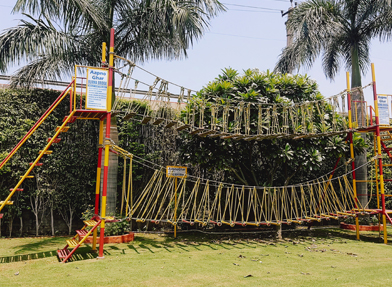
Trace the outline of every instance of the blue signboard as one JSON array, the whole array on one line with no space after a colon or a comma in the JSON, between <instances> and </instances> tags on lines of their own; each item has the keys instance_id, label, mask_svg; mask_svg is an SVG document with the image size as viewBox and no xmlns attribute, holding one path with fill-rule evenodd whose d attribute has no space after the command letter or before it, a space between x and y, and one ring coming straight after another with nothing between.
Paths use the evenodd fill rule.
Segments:
<instances>
[{"instance_id":1,"label":"blue signboard","mask_svg":"<svg viewBox=\"0 0 392 287\"><path fill-rule=\"evenodd\" d=\"M108 77L108 71L101 69L87 69L87 75L86 98L86 109L103 110L107 110L107 99Z\"/></svg>"}]
</instances>

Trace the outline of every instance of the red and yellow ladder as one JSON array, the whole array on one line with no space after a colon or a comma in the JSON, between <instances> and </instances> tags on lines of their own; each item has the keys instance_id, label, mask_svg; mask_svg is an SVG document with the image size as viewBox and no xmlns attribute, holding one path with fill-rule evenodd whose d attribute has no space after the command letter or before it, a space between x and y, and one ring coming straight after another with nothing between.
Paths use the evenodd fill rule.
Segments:
<instances>
[{"instance_id":1,"label":"red and yellow ladder","mask_svg":"<svg viewBox=\"0 0 392 287\"><path fill-rule=\"evenodd\" d=\"M64 263L69 259L71 258L73 254L90 235L94 232L101 222L100 218L99 220L91 219L92 220L88 220L84 221L84 227L80 230L76 230L76 235L72 238L68 240L66 240L66 246L62 249L57 250L57 253L60 260ZM90 230L85 229L88 227L92 227L91 228Z\"/></svg>"}]
</instances>

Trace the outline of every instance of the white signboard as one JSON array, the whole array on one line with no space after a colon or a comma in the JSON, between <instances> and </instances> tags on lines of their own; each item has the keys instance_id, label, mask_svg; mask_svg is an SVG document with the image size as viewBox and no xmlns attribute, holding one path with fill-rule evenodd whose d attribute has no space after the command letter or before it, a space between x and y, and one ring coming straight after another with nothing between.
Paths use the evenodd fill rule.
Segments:
<instances>
[{"instance_id":1,"label":"white signboard","mask_svg":"<svg viewBox=\"0 0 392 287\"><path fill-rule=\"evenodd\" d=\"M172 177L183 178L187 176L187 167L175 166L167 166L166 171L166 176L168 177Z\"/></svg>"},{"instance_id":2,"label":"white signboard","mask_svg":"<svg viewBox=\"0 0 392 287\"><path fill-rule=\"evenodd\" d=\"M388 98L386 95L378 95L378 101L379 119L379 124L382 125L389 125L389 117Z\"/></svg>"},{"instance_id":3,"label":"white signboard","mask_svg":"<svg viewBox=\"0 0 392 287\"><path fill-rule=\"evenodd\" d=\"M86 109L103 110L107 110L107 99L108 77L108 71L100 69L87 69L87 75L86 98Z\"/></svg>"}]
</instances>

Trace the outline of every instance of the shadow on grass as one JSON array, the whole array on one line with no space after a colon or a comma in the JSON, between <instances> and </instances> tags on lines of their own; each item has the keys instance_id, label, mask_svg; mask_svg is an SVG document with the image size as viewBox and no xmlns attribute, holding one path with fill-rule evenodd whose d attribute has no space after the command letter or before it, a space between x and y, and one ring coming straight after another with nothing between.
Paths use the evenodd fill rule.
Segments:
<instances>
[{"instance_id":1,"label":"shadow on grass","mask_svg":"<svg viewBox=\"0 0 392 287\"><path fill-rule=\"evenodd\" d=\"M0 257L0 263L10 263L24 261L32 260L36 259L40 259L50 257L57 256L57 251L55 250L53 251L39 252L35 253L19 255L10 256L4 257Z\"/></svg>"},{"instance_id":2,"label":"shadow on grass","mask_svg":"<svg viewBox=\"0 0 392 287\"><path fill-rule=\"evenodd\" d=\"M15 251L15 254L24 253L34 253L35 251L39 251L41 248L41 250L46 247L50 247L48 249L51 247L58 246L59 243L63 244L64 240L65 239L61 237L58 237L54 238L44 238L36 242L19 245L13 248L17 249L16 248L19 250Z\"/></svg>"},{"instance_id":3,"label":"shadow on grass","mask_svg":"<svg viewBox=\"0 0 392 287\"><path fill-rule=\"evenodd\" d=\"M98 256L98 252L92 252L90 247L80 247L73 255L69 261L70 262L74 262L92 259L96 259ZM104 256L108 256L112 254L109 251L105 250L103 251ZM61 262L61 260L58 261Z\"/></svg>"},{"instance_id":4,"label":"shadow on grass","mask_svg":"<svg viewBox=\"0 0 392 287\"><path fill-rule=\"evenodd\" d=\"M20 255L8 256L0 257L0 263L10 263L40 259L51 257L57 257L57 250L52 250L50 251L46 251ZM93 259L98 256L98 252L92 252L90 246L86 246L80 247L78 249L69 260L69 262L74 262L84 260ZM111 255L108 250L104 250L104 255ZM109 247L114 250L120 250L116 247L110 246ZM57 258L60 263L62 259Z\"/></svg>"},{"instance_id":5,"label":"shadow on grass","mask_svg":"<svg viewBox=\"0 0 392 287\"><path fill-rule=\"evenodd\" d=\"M322 230L315 230L313 234L314 236L318 236L323 238L327 238L333 237L337 239L338 238L350 240L356 240L356 232L354 231L345 230L337 228ZM382 243L384 242L383 236L382 234L380 238L378 232L360 232L360 240L365 242ZM387 245L392 245L392 241L388 241ZM388 232L388 236L389 240L391 238L391 234L389 233Z\"/></svg>"}]
</instances>

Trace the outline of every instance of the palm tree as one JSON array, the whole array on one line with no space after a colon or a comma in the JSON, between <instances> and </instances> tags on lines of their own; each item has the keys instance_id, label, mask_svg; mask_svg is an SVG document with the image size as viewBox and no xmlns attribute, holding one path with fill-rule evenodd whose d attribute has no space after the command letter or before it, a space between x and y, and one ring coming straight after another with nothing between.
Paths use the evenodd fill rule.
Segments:
<instances>
[{"instance_id":1,"label":"palm tree","mask_svg":"<svg viewBox=\"0 0 392 287\"><path fill-rule=\"evenodd\" d=\"M292 31L294 40L292 44L284 49L279 59L275 69L281 72L287 72L302 66L311 67L318 56L322 53L322 64L325 75L332 80L343 62L351 72L352 100L364 101L362 90L356 87L361 87L361 73L364 73L369 65L369 49L371 40L378 37L381 41L390 39L392 32L392 10L390 0L308 0L298 5L291 13L287 22L287 29ZM367 203L367 187L365 182L357 183L357 189L359 196L362 205ZM355 157L356 167L366 163L366 154L362 154ZM367 178L366 165L357 172L357 179L362 180ZM361 117L354 115L361 127Z\"/></svg>"},{"instance_id":2,"label":"palm tree","mask_svg":"<svg viewBox=\"0 0 392 287\"><path fill-rule=\"evenodd\" d=\"M110 28L114 27L116 31L115 50L116 54L137 62L160 58L175 59L186 56L186 50L192 45L194 40L199 39L209 25L209 20L225 9L218 0L63 0L18 0L13 11L26 13L28 20L22 20L18 26L4 31L0 36L0 72L6 72L10 65L27 64L19 69L14 75L11 85L16 86L30 86L33 81L47 79L56 79L73 74L75 64L95 66L100 65L101 57L100 49L102 42L109 42ZM107 210L108 214L114 214L117 183L117 157L113 156L109 165L114 170L109 170L110 179L107 196L108 204ZM118 137L115 129L111 129L112 140Z\"/></svg>"}]
</instances>

